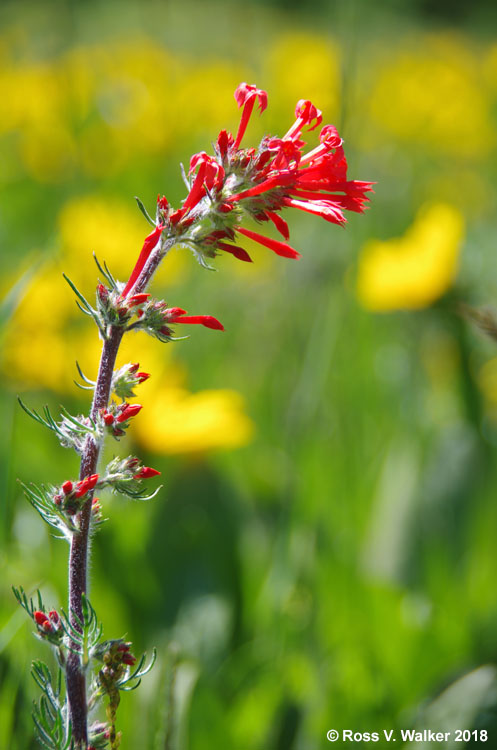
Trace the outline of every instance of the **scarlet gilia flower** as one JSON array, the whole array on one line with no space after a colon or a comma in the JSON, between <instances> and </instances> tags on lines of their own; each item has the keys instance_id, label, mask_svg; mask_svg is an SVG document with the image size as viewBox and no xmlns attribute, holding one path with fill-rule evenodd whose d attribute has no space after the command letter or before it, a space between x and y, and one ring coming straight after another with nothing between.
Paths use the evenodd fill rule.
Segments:
<instances>
[{"instance_id":1,"label":"scarlet gilia flower","mask_svg":"<svg viewBox=\"0 0 497 750\"><path fill-rule=\"evenodd\" d=\"M133 479L147 479L161 474L161 472L150 467L143 466L138 473L134 475Z\"/></svg>"},{"instance_id":2,"label":"scarlet gilia flower","mask_svg":"<svg viewBox=\"0 0 497 750\"><path fill-rule=\"evenodd\" d=\"M208 315L197 315L189 316L186 311L180 308L169 308L164 311L164 321L171 324L178 323L199 324L211 329L224 331L224 327L215 317Z\"/></svg>"},{"instance_id":3,"label":"scarlet gilia flower","mask_svg":"<svg viewBox=\"0 0 497 750\"><path fill-rule=\"evenodd\" d=\"M123 292L124 297L130 291L152 249L160 242L188 245L202 265L207 265L206 259L215 257L218 252L225 252L244 262L250 262L251 258L241 244L245 238L256 242L283 257L295 259L300 255L289 243L289 227L280 214L285 208L294 208L320 217L333 224L344 225L346 211L364 212L373 183L348 179L347 166L342 140L333 124L321 128L318 145L308 151L303 137L304 131L313 131L322 124L322 112L310 100L299 100L295 110L295 120L283 137L265 136L257 148L241 148L241 142L256 103L261 112L267 107L267 93L253 85L243 83L235 90L235 99L242 112L239 126L235 137L223 129L216 140L214 155L200 152L191 157L189 172L190 190L180 209L174 210L163 196L157 199L157 227L146 239L137 264ZM270 222L282 237L280 241L242 225L246 216L259 223ZM201 322L202 316L185 317L181 312L175 322Z\"/></svg>"}]
</instances>

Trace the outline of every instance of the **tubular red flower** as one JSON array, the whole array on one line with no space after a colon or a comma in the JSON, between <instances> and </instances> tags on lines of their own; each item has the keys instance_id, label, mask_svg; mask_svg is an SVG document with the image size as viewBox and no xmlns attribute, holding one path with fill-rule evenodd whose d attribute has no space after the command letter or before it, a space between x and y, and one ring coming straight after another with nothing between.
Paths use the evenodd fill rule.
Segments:
<instances>
[{"instance_id":1,"label":"tubular red flower","mask_svg":"<svg viewBox=\"0 0 497 750\"><path fill-rule=\"evenodd\" d=\"M183 215L197 204L205 194L204 181L207 169L207 163L203 160L200 164L199 170L196 176L192 186L181 210Z\"/></svg>"},{"instance_id":2,"label":"tubular red flower","mask_svg":"<svg viewBox=\"0 0 497 750\"><path fill-rule=\"evenodd\" d=\"M134 479L147 479L161 474L161 472L150 467L143 466L138 473L134 475Z\"/></svg>"},{"instance_id":3,"label":"tubular red flower","mask_svg":"<svg viewBox=\"0 0 497 750\"><path fill-rule=\"evenodd\" d=\"M150 296L150 294L146 293L141 293L133 295L132 296L128 298L127 303L128 301L128 305L133 306L140 305L147 301L147 300Z\"/></svg>"},{"instance_id":4,"label":"tubular red flower","mask_svg":"<svg viewBox=\"0 0 497 750\"><path fill-rule=\"evenodd\" d=\"M135 416L143 409L142 405L138 404L127 404L124 409L116 418L116 423L122 423Z\"/></svg>"},{"instance_id":5,"label":"tubular red flower","mask_svg":"<svg viewBox=\"0 0 497 750\"><path fill-rule=\"evenodd\" d=\"M176 323L199 324L211 329L216 330L220 330L224 331L223 325L215 317L208 315L200 315L194 316L182 315L169 320L172 323Z\"/></svg>"},{"instance_id":6,"label":"tubular red flower","mask_svg":"<svg viewBox=\"0 0 497 750\"><path fill-rule=\"evenodd\" d=\"M76 485L77 488L75 493L75 497L79 498L83 496L94 488L98 481L99 476L98 474L94 474L79 481Z\"/></svg>"},{"instance_id":7,"label":"tubular red flower","mask_svg":"<svg viewBox=\"0 0 497 750\"><path fill-rule=\"evenodd\" d=\"M266 210L265 214L272 222L276 228L285 239L289 240L290 236L289 229L287 222L280 216L272 211Z\"/></svg>"},{"instance_id":8,"label":"tubular red flower","mask_svg":"<svg viewBox=\"0 0 497 750\"><path fill-rule=\"evenodd\" d=\"M319 216L332 223L340 224L344 224L346 220L341 210L329 202L323 200L319 201L306 201L290 198L284 198L283 201L285 205L294 207L309 213Z\"/></svg>"},{"instance_id":9,"label":"tubular red flower","mask_svg":"<svg viewBox=\"0 0 497 750\"><path fill-rule=\"evenodd\" d=\"M252 262L252 258L250 256L247 251L240 247L235 245L231 245L223 242L218 242L216 246L217 249L220 249L233 255L238 259L245 262Z\"/></svg>"},{"instance_id":10,"label":"tubular red flower","mask_svg":"<svg viewBox=\"0 0 497 750\"><path fill-rule=\"evenodd\" d=\"M293 248L287 244L282 242L265 236L242 227L236 227L235 229L240 233L266 247L270 249L278 255L289 258L296 259L301 257L299 253Z\"/></svg>"},{"instance_id":11,"label":"tubular red flower","mask_svg":"<svg viewBox=\"0 0 497 750\"><path fill-rule=\"evenodd\" d=\"M313 122L315 123L308 129L313 131L322 121L322 113L308 100L299 100L297 103L295 112L296 120L284 137L284 140L289 139L293 139L299 136L304 125L308 125Z\"/></svg>"},{"instance_id":12,"label":"tubular red flower","mask_svg":"<svg viewBox=\"0 0 497 750\"><path fill-rule=\"evenodd\" d=\"M234 96L239 108L243 106L242 115L233 148L238 149L244 134L252 113L256 99L259 99L259 108L261 113L267 108L267 92L259 89L254 85L250 85L244 82L237 87Z\"/></svg>"},{"instance_id":13,"label":"tubular red flower","mask_svg":"<svg viewBox=\"0 0 497 750\"><path fill-rule=\"evenodd\" d=\"M122 293L122 297L126 297L138 278L148 258L157 245L160 239L161 233L164 227L161 223L145 238L144 244L134 268Z\"/></svg>"}]
</instances>

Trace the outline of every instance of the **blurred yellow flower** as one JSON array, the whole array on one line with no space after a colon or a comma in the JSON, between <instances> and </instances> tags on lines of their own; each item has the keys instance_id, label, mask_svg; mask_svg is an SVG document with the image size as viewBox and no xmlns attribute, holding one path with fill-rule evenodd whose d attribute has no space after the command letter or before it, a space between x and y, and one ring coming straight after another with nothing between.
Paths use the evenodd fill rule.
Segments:
<instances>
[{"instance_id":1,"label":"blurred yellow flower","mask_svg":"<svg viewBox=\"0 0 497 750\"><path fill-rule=\"evenodd\" d=\"M438 35L416 40L416 49L411 52L404 52L395 59L390 57L375 79L371 93L370 110L373 121L385 128L396 137L430 147L460 157L482 157L489 153L496 141L495 132L490 115L490 99L482 82L481 70L469 47L463 41L447 35Z\"/></svg>"},{"instance_id":2,"label":"blurred yellow flower","mask_svg":"<svg viewBox=\"0 0 497 750\"><path fill-rule=\"evenodd\" d=\"M359 299L366 308L375 311L386 311L400 309L416 309L428 306L445 293L451 285L457 271L460 248L464 232L464 222L462 214L452 206L440 202L423 207L418 214L413 224L402 237L384 241L375 240L367 242L362 251L359 263L357 290Z\"/></svg>"},{"instance_id":3,"label":"blurred yellow flower","mask_svg":"<svg viewBox=\"0 0 497 750\"><path fill-rule=\"evenodd\" d=\"M311 100L323 112L326 122L330 122L337 116L341 79L339 53L335 44L325 36L301 32L297 33L286 32L276 37L274 42L269 48L265 63L263 79L264 85L271 97L271 107L266 120L269 129L282 124L285 129L291 125L296 104L298 100L303 98Z\"/></svg>"},{"instance_id":4,"label":"blurred yellow flower","mask_svg":"<svg viewBox=\"0 0 497 750\"><path fill-rule=\"evenodd\" d=\"M105 261L116 278L124 281L128 278L141 249L145 237L150 229L132 198L128 202L118 199L91 195L70 200L60 212L58 220L62 253L65 271L69 276L73 275L77 284L90 283L93 288L97 274L92 258L93 251L101 262ZM159 282L175 282L187 272L187 254L173 251L168 257L167 264L163 264L156 278Z\"/></svg>"},{"instance_id":5,"label":"blurred yellow flower","mask_svg":"<svg viewBox=\"0 0 497 750\"><path fill-rule=\"evenodd\" d=\"M134 436L142 446L151 451L164 454L201 453L213 449L226 448L230 449L248 444L253 434L254 426L252 421L244 412L244 402L239 393L231 390L208 390L192 393L183 388L160 384L154 374L154 383L151 378L149 392L139 401L150 405L134 423Z\"/></svg>"}]
</instances>

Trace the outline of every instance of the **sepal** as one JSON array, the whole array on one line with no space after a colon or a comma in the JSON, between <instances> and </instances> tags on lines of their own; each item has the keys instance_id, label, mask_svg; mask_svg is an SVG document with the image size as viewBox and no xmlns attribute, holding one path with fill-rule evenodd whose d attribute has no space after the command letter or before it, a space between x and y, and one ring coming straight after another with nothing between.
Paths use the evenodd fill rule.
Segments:
<instances>
[{"instance_id":1,"label":"sepal","mask_svg":"<svg viewBox=\"0 0 497 750\"><path fill-rule=\"evenodd\" d=\"M150 672L156 661L156 650L154 649L149 663L145 666L146 654L142 655L139 661L130 651L132 644L122 639L114 639L99 643L92 653L92 657L104 663L97 679L102 691L110 694L115 690L131 691L138 687L143 676Z\"/></svg>"}]
</instances>

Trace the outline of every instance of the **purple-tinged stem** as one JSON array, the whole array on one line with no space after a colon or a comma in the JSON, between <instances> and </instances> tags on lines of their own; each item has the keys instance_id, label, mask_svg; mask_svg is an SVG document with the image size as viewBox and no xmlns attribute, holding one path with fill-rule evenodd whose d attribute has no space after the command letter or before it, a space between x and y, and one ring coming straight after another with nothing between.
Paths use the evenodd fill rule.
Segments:
<instances>
[{"instance_id":1,"label":"purple-tinged stem","mask_svg":"<svg viewBox=\"0 0 497 750\"><path fill-rule=\"evenodd\" d=\"M88 586L87 577L92 498L91 492L79 515L79 530L72 536L69 560L69 610L71 623L74 628L79 630L78 618L82 622L82 594L86 594ZM72 731L77 750L88 750L86 680L79 654L71 651L68 656L66 666L66 682ZM100 410L107 408L111 392L112 378L117 355L124 332L123 327L111 327L103 346L90 414L92 418L96 418ZM165 254L171 245L164 246L162 244L151 254L131 290L135 294L144 291ZM79 478L82 479L96 473L101 447L92 435L88 435L82 455Z\"/></svg>"}]
</instances>

